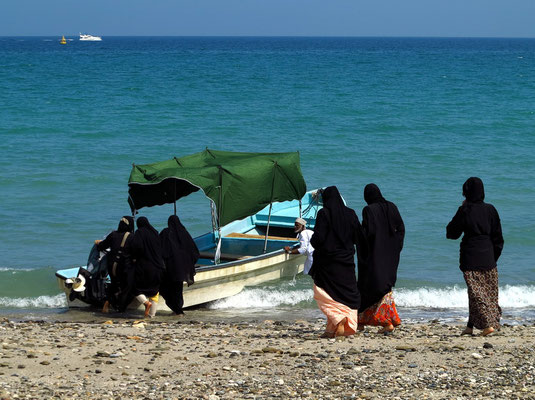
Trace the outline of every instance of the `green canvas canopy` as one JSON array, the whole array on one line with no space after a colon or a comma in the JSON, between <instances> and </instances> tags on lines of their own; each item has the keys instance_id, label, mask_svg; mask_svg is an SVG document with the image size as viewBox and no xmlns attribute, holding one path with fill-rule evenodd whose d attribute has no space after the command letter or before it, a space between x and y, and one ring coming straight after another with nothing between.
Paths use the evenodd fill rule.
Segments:
<instances>
[{"instance_id":1,"label":"green canvas canopy","mask_svg":"<svg viewBox=\"0 0 535 400\"><path fill-rule=\"evenodd\" d=\"M132 210L138 210L144 207L171 203L200 189L216 205L219 227L254 214L273 202L279 202L303 198L306 191L306 185L300 169L299 152L285 153L250 153L207 150L202 152L151 164L133 166L129 180L129 202Z\"/></svg>"}]
</instances>

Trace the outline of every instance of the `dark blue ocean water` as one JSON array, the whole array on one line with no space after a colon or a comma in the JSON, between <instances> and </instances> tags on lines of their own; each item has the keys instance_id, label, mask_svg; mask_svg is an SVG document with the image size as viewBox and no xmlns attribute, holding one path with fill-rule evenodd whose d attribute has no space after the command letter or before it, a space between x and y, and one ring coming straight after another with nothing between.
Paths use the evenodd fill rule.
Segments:
<instances>
[{"instance_id":1,"label":"dark blue ocean water","mask_svg":"<svg viewBox=\"0 0 535 400\"><path fill-rule=\"evenodd\" d=\"M396 203L405 221L407 233L399 271L398 304L408 307L463 307L467 304L462 275L458 269L458 242L445 240L445 227L462 201L461 185L470 176L480 176L486 184L486 200L495 205L501 215L506 247L499 262L502 305L513 309L535 308L535 72L535 39L306 38L249 38L105 37L102 42L80 42L76 39L61 47L56 37L1 37L0 46L0 307L62 306L53 270L85 263L92 241L115 227L120 216L128 213L127 182L132 162L142 164L197 152L206 148L242 151L300 151L302 169L309 189L336 184L349 204L360 215L363 205L362 189L368 182L377 182L386 198ZM300 277L295 284L283 281L244 293L260 307L312 307L308 277ZM202 195L196 194L178 203L178 212L191 232L198 235L210 229L209 203ZM163 228L173 206L142 210L157 228ZM237 308L244 298L218 305Z\"/></svg>"}]
</instances>

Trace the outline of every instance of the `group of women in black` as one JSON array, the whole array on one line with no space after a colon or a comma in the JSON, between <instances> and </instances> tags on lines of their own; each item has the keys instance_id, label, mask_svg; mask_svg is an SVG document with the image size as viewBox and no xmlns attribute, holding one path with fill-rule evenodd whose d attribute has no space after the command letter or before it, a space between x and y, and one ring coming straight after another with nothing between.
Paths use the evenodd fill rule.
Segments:
<instances>
[{"instance_id":1,"label":"group of women in black","mask_svg":"<svg viewBox=\"0 0 535 400\"><path fill-rule=\"evenodd\" d=\"M314 260L309 274L314 280L314 297L319 307L327 317L326 337L353 334L369 325L382 327L380 332L388 333L401 323L395 304L392 291L397 279L397 271L404 240L405 227L397 206L383 197L378 186L372 183L365 186L364 197L367 205L362 212L362 225L354 211L346 206L336 186L327 187L322 193L323 207L318 213L311 244L314 248ZM168 226L160 234L144 216L137 219L137 229L134 233L134 219L128 216L121 218L118 229L96 244L100 250L110 249L108 256L108 270L111 281L103 311L107 312L110 305L119 311L124 311L134 298L145 305L145 316L150 315L154 299L161 293L169 307L175 314L183 314L183 283L193 284L199 252L194 241L175 214L168 218ZM504 245L499 215L493 205L484 202L484 188L482 180L472 176L463 185L464 201L447 227L446 238L457 239L464 234L460 247L460 267L468 287L469 305L469 317L467 327L461 334L473 334L473 328L481 329L484 336L500 328L501 309L498 304L498 285L497 262ZM356 275L354 262L355 248L357 252L358 270Z\"/></svg>"},{"instance_id":2,"label":"group of women in black","mask_svg":"<svg viewBox=\"0 0 535 400\"><path fill-rule=\"evenodd\" d=\"M395 204L385 199L376 184L367 184L364 190L364 198L367 204L362 213L362 225L354 211L346 206L336 186L327 187L322 193L323 207L318 213L311 244L314 248L314 259L310 274L314 282L314 297L320 309L327 316L327 326L323 337L349 336L369 325L382 327L379 332L388 333L401 323L393 297L392 289L395 285L400 256L403 246L405 231L404 223ZM500 327L501 310L498 304L498 287L497 262L504 245L499 216L495 208L490 204L484 202L484 189L482 180L472 176L463 185L464 201L447 227L447 239L457 239L464 233L460 249L460 268L463 272L468 289L469 303L469 317L467 327L461 334L472 334L474 327L482 330L482 335L489 335ZM358 274L355 273L355 247L357 252Z\"/></svg>"},{"instance_id":3,"label":"group of women in black","mask_svg":"<svg viewBox=\"0 0 535 400\"><path fill-rule=\"evenodd\" d=\"M107 292L107 298L103 308L103 312L108 312L110 306L122 313L134 299L145 305L145 316L152 316L155 312L154 302L162 295L168 307L177 315L183 314L183 283L190 285L194 283L195 265L199 257L199 251L193 239L176 215L171 215L168 220L168 227L159 232L151 225L146 217L137 218L137 229L134 233L134 219L128 215L122 218L116 231L111 232L104 240L95 242L100 252L109 249L107 264L110 281Z\"/></svg>"}]
</instances>

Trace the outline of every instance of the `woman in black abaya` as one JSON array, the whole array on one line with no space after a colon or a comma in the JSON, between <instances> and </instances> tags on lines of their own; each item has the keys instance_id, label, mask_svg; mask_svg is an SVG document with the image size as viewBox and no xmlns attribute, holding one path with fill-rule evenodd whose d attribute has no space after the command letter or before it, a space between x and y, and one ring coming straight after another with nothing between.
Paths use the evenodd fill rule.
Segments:
<instances>
[{"instance_id":1,"label":"woman in black abaya","mask_svg":"<svg viewBox=\"0 0 535 400\"><path fill-rule=\"evenodd\" d=\"M353 210L345 206L342 198L336 186L329 186L322 192L323 207L318 213L313 234L310 242L314 249L314 259L310 274L314 281L314 298L322 312L327 316L327 326L323 337L330 337L355 334L358 324L358 309L360 305L360 296L356 281L354 257L356 243L359 254L364 246L364 239L361 226L357 216Z\"/></svg>"},{"instance_id":2,"label":"woman in black abaya","mask_svg":"<svg viewBox=\"0 0 535 400\"><path fill-rule=\"evenodd\" d=\"M461 333L471 335L474 327L482 330L482 335L484 336L492 333L500 328L501 309L498 303L498 282L497 261L501 254L504 243L499 214L493 205L484 202L485 195L482 179L475 177L470 177L463 185L463 194L466 198L451 221L447 226L446 238L456 240L464 233L460 246L460 268L463 273L468 289L469 303L469 316L467 328Z\"/></svg>"},{"instance_id":3,"label":"woman in black abaya","mask_svg":"<svg viewBox=\"0 0 535 400\"><path fill-rule=\"evenodd\" d=\"M119 223L117 230L110 233L104 240L95 242L99 251L103 251L110 248L110 252L107 257L107 264L108 274L110 278L110 284L107 288L106 293L107 298L103 307L102 312L107 313L110 305L120 312L124 311L133 298L132 293L134 285L134 268L131 255L131 245L133 237L134 227L134 221L133 217L127 216L123 216Z\"/></svg>"},{"instance_id":4,"label":"woman in black abaya","mask_svg":"<svg viewBox=\"0 0 535 400\"><path fill-rule=\"evenodd\" d=\"M195 265L199 257L199 251L193 239L176 215L171 215L168 220L168 228L166 228L160 233L160 237L162 245L163 257L166 266L164 277L160 286L160 292L169 308L177 315L183 314L183 282L187 282L188 286L194 283Z\"/></svg>"},{"instance_id":5,"label":"woman in black abaya","mask_svg":"<svg viewBox=\"0 0 535 400\"><path fill-rule=\"evenodd\" d=\"M369 256L366 262L359 263L358 274L358 283L362 298L359 317L359 329L363 329L364 325L382 326L381 333L394 331L394 327L401 323L393 298L392 289L396 282L400 253L403 247L405 229L403 221L395 204L384 199L378 186L372 183L367 185L364 190L364 198L368 205L363 210L362 224L369 247Z\"/></svg>"},{"instance_id":6,"label":"woman in black abaya","mask_svg":"<svg viewBox=\"0 0 535 400\"><path fill-rule=\"evenodd\" d=\"M153 301L157 301L161 279L165 268L162 256L162 251L158 231L151 225L146 217L140 217L137 221L137 227L132 244L132 250L133 256L136 260L135 267L135 292L137 300L145 305L145 316L154 315L154 312L150 313L153 306Z\"/></svg>"}]
</instances>

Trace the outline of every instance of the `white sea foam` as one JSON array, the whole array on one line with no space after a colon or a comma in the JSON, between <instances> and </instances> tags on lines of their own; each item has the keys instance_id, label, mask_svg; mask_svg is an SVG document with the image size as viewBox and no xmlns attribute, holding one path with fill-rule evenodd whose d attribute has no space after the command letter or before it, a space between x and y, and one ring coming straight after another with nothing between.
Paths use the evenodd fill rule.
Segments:
<instances>
[{"instance_id":1,"label":"white sea foam","mask_svg":"<svg viewBox=\"0 0 535 400\"><path fill-rule=\"evenodd\" d=\"M215 309L269 308L283 306L291 306L303 302L313 303L313 293L312 289L295 290L248 288L237 295L211 303L210 308ZM402 288L394 289L394 299L398 307L429 309L444 309L467 308L468 304L467 291L465 287L452 286L454 287L436 288L425 287L412 289ZM499 289L499 303L502 308L520 308L535 307L535 286L515 286L507 285Z\"/></svg>"},{"instance_id":2,"label":"white sea foam","mask_svg":"<svg viewBox=\"0 0 535 400\"><path fill-rule=\"evenodd\" d=\"M15 273L20 272L24 272L35 271L39 269L47 269L47 267L43 268L23 268L5 267L0 267L0 272L11 272Z\"/></svg>"},{"instance_id":3,"label":"white sea foam","mask_svg":"<svg viewBox=\"0 0 535 400\"><path fill-rule=\"evenodd\" d=\"M306 301L313 301L313 293L311 289L303 290L275 290L248 288L236 295L225 299L219 300L211 304L209 308L216 309L224 309L233 308L237 309L254 308L268 308L287 305L288 306L297 304Z\"/></svg>"},{"instance_id":4,"label":"white sea foam","mask_svg":"<svg viewBox=\"0 0 535 400\"><path fill-rule=\"evenodd\" d=\"M466 288L454 286L445 288L428 288L406 289L403 288L395 290L395 300L397 305L401 307L430 308L468 308L468 298ZM507 285L499 289L499 303L501 307L508 308L523 308L535 306L535 286L515 286Z\"/></svg>"},{"instance_id":5,"label":"white sea foam","mask_svg":"<svg viewBox=\"0 0 535 400\"><path fill-rule=\"evenodd\" d=\"M0 297L0 307L5 308L55 308L66 307L67 305L65 295L64 293L53 296L44 296L32 297L16 298Z\"/></svg>"},{"instance_id":6,"label":"white sea foam","mask_svg":"<svg viewBox=\"0 0 535 400\"><path fill-rule=\"evenodd\" d=\"M18 269L7 267L0 267L0 272L8 272L12 271L13 272L20 271L20 269Z\"/></svg>"}]
</instances>

